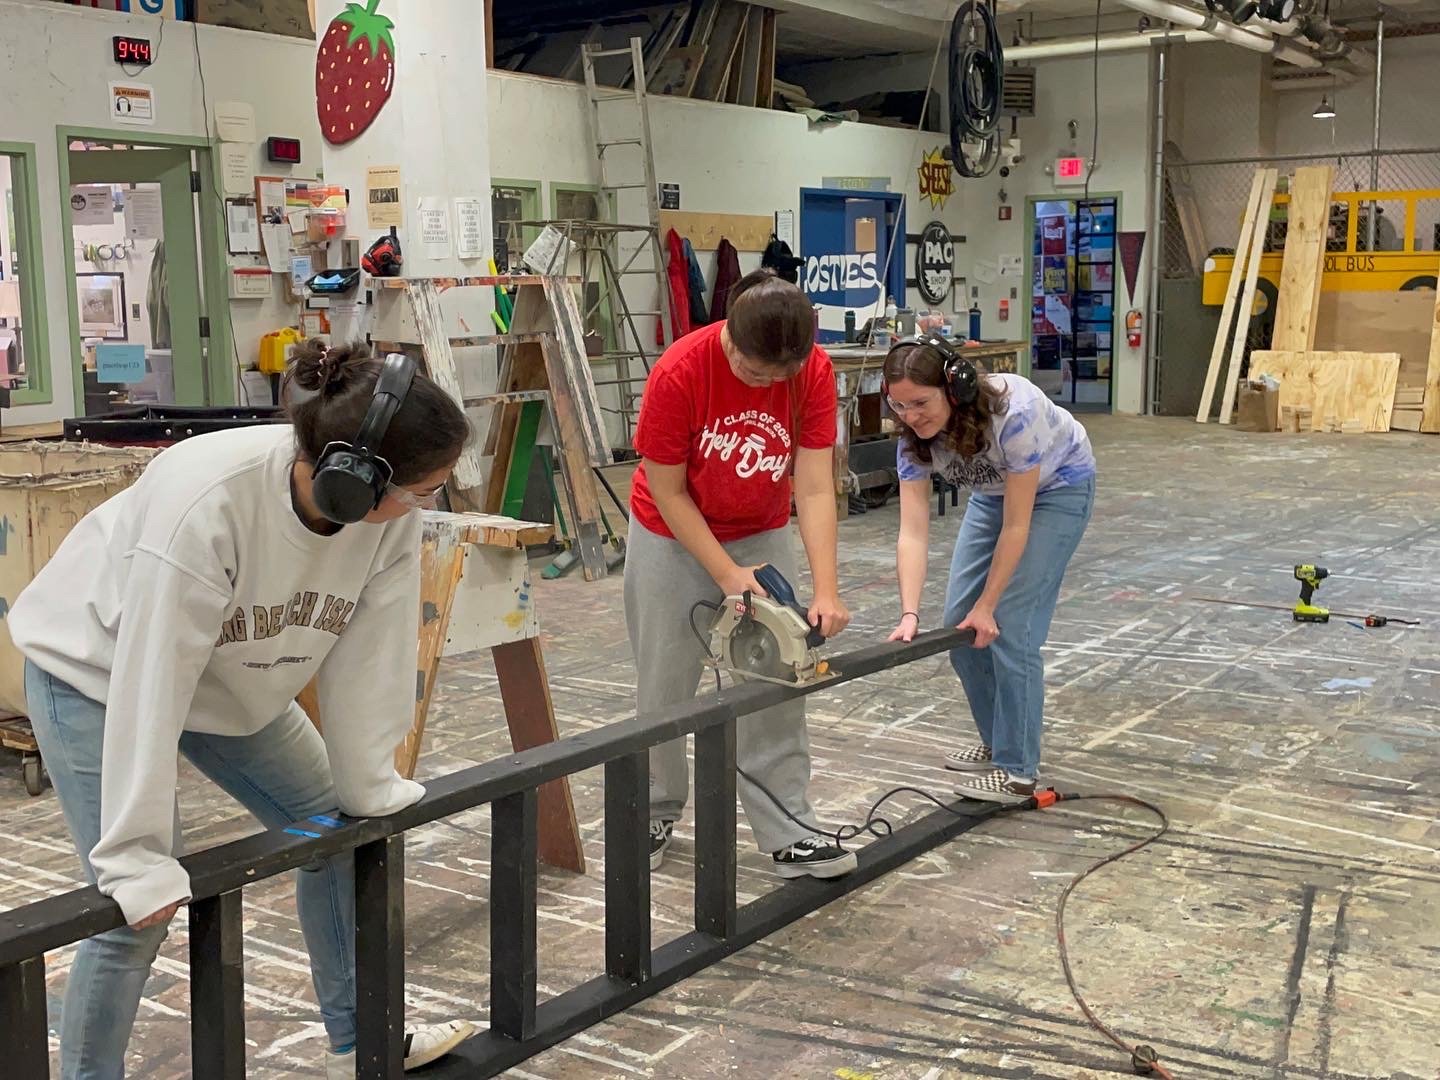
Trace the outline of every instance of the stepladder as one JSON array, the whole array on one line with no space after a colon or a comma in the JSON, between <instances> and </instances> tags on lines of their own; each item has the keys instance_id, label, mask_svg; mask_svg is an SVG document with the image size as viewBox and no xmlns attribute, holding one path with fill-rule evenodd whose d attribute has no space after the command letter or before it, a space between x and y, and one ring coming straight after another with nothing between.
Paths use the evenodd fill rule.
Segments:
<instances>
[{"instance_id":1,"label":"stepladder","mask_svg":"<svg viewBox=\"0 0 1440 1080\"><path fill-rule=\"evenodd\" d=\"M452 510L498 513L502 510L515 440L525 402L511 395L543 392L551 420L551 437L569 511L569 533L588 581L606 576L605 531L593 468L610 463L611 452L584 343L573 278L533 276L377 279L378 350L418 353L430 376L470 410L485 409L477 425L484 435L468 443L446 489ZM496 287L516 289L516 310L507 334L450 336L439 295L450 288ZM500 348L497 394L466 397L454 353L455 348L493 346Z\"/></svg>"}]
</instances>

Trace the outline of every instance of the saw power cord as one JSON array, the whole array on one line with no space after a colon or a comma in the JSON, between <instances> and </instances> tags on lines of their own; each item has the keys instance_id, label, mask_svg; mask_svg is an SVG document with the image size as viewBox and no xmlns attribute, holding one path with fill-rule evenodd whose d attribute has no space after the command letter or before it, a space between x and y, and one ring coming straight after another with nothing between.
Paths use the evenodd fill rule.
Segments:
<instances>
[{"instance_id":1,"label":"saw power cord","mask_svg":"<svg viewBox=\"0 0 1440 1080\"><path fill-rule=\"evenodd\" d=\"M1079 990L1070 960L1065 929L1065 915L1069 899L1080 884L1096 872L1146 848L1163 838L1170 830L1168 815L1157 805L1139 797L1117 793L1076 794L1038 788L1033 796L1017 804L998 804L997 815L1052 807L1058 803L1084 801L1121 803L1142 808L1155 816L1159 824L1154 832L1127 847L1098 860L1073 877L1061 893L1056 910L1056 939L1063 973L1071 995L1091 1026L1123 1053L1130 1055L1131 1066L1136 1074L1174 1080L1173 1074L1160 1062L1157 1052L1147 1044L1129 1044L1098 1017ZM893 824L878 812L883 804L900 794L914 794L957 817L973 817L934 794L919 787L904 785L890 789L872 803L862 824L844 824L831 831L797 817L771 790L737 765L737 774L760 791L790 822L814 834L834 840L838 846L867 833L879 839L894 833ZM702 607L718 612L722 606L702 599L690 607L689 626L713 666L718 662L694 620L697 610ZM714 669L717 694L724 688L718 665Z\"/></svg>"}]
</instances>

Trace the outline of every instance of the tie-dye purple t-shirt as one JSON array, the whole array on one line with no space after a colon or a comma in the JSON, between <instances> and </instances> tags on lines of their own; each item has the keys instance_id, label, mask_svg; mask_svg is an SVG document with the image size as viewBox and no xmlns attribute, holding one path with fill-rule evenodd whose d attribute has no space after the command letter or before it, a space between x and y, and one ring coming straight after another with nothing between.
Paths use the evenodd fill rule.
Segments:
<instances>
[{"instance_id":1,"label":"tie-dye purple t-shirt","mask_svg":"<svg viewBox=\"0 0 1440 1080\"><path fill-rule=\"evenodd\" d=\"M937 473L953 484L986 494L1003 494L1006 475L1040 469L1038 493L1078 483L1095 475L1095 461L1087 433L1076 419L1049 399L1039 388L1019 374L995 374L986 378L1003 381L1009 398L1006 413L992 417L989 445L983 453L968 459L956 454L941 437L932 444L932 464L928 466L915 459L901 439L896 459L900 480L925 480Z\"/></svg>"}]
</instances>

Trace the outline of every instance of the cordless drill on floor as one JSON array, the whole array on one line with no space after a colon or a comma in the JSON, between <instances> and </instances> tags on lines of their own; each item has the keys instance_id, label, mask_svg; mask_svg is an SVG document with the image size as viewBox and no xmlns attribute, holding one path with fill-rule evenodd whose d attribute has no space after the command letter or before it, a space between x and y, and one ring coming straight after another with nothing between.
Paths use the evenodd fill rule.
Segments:
<instances>
[{"instance_id":1,"label":"cordless drill on floor","mask_svg":"<svg viewBox=\"0 0 1440 1080\"><path fill-rule=\"evenodd\" d=\"M1321 582L1329 576L1328 570L1323 567L1311 564L1303 564L1294 566L1294 576L1301 584L1299 599L1293 611L1293 618L1295 622L1327 623L1330 618L1330 610L1312 603L1314 593Z\"/></svg>"}]
</instances>

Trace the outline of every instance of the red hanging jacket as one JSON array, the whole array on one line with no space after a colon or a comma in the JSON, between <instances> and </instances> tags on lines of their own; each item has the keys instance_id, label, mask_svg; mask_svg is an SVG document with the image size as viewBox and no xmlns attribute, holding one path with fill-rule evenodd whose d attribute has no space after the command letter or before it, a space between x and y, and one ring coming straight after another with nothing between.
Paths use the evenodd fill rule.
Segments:
<instances>
[{"instance_id":1,"label":"red hanging jacket","mask_svg":"<svg viewBox=\"0 0 1440 1080\"><path fill-rule=\"evenodd\" d=\"M692 327L689 315L689 263L684 251L683 238L672 228L667 237L668 255L667 270L669 285L672 340L677 340L691 332ZM657 344L664 344L663 328L657 318L656 337Z\"/></svg>"}]
</instances>

